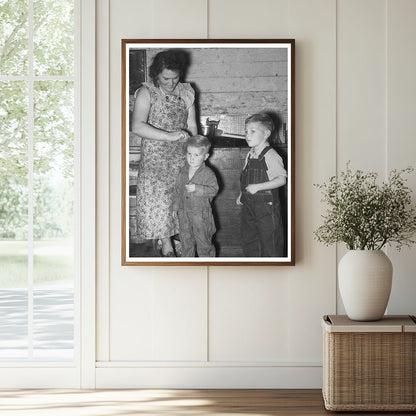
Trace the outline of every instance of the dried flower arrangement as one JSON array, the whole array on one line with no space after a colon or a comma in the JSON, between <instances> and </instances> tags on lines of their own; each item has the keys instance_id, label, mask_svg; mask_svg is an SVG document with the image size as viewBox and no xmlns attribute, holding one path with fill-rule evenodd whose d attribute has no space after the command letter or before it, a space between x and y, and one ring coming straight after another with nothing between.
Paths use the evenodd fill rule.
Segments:
<instances>
[{"instance_id":1,"label":"dried flower arrangement","mask_svg":"<svg viewBox=\"0 0 416 416\"><path fill-rule=\"evenodd\" d=\"M386 182L379 184L377 180L378 174L374 172L366 173L360 170L352 172L348 162L346 171L330 178L328 183L314 185L322 192L322 201L329 205L322 225L318 227L314 233L314 238L327 245L340 242L344 242L350 250L379 250L387 244L395 246L399 250L404 246L409 246L416 242L413 238L416 231L416 212L411 199L411 191L402 175L412 172L413 168L391 171Z\"/></svg>"}]
</instances>

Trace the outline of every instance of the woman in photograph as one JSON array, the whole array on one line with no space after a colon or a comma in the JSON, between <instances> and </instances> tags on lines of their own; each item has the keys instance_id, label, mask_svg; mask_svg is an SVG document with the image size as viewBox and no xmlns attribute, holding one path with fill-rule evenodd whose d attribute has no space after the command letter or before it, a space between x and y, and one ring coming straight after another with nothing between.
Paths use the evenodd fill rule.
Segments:
<instances>
[{"instance_id":1,"label":"woman in photograph","mask_svg":"<svg viewBox=\"0 0 416 416\"><path fill-rule=\"evenodd\" d=\"M194 102L195 93L191 85L179 81L186 71L187 57L183 51L175 49L169 49L156 54L149 69L149 82L144 82L136 94L135 102L132 119L132 131L142 138L141 157L138 174L137 189L137 231L138 237L145 240L161 241L161 255L165 257L175 257L172 241L172 237L179 231L171 211L175 181L180 169L185 163L184 143L190 135L197 135L197 127Z\"/></svg>"}]
</instances>

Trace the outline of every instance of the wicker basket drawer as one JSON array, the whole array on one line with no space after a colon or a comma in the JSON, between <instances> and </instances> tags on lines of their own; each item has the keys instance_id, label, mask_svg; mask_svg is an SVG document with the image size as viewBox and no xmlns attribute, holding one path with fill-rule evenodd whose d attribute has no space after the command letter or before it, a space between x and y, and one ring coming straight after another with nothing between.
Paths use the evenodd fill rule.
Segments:
<instances>
[{"instance_id":1,"label":"wicker basket drawer","mask_svg":"<svg viewBox=\"0 0 416 416\"><path fill-rule=\"evenodd\" d=\"M346 316L340 315L324 316L322 323L323 331L323 396L326 409L337 411L407 411L416 410L416 321L414 317L406 316L387 316L380 321L372 322L358 322L349 320Z\"/></svg>"}]
</instances>

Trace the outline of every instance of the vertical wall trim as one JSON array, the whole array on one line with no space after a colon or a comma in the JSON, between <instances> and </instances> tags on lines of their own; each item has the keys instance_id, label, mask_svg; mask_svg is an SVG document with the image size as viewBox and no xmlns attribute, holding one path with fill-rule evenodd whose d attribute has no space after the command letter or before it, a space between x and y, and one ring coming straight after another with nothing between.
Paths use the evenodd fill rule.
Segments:
<instances>
[{"instance_id":1,"label":"vertical wall trim","mask_svg":"<svg viewBox=\"0 0 416 416\"><path fill-rule=\"evenodd\" d=\"M74 245L74 304L76 308L75 319L75 337L74 362L76 363L78 370L77 378L78 382L77 387L81 386L81 290L81 255L82 244L81 237L81 156L81 112L82 108L81 95L81 53L82 47L81 43L82 39L81 26L81 0L74 0L75 11L74 20L75 35L74 78L76 111L75 116L75 146L74 151L76 167L74 175L76 186L74 190L75 212L73 229L76 243Z\"/></svg>"},{"instance_id":2,"label":"vertical wall trim","mask_svg":"<svg viewBox=\"0 0 416 416\"><path fill-rule=\"evenodd\" d=\"M96 204L95 196L96 192L95 179L95 135L95 40L95 0L83 0L81 4L81 54L80 58L81 124L80 150L81 174L81 216L80 220L81 238L81 256L80 260L81 272L80 292L81 354L81 375L80 380L81 388L95 388L95 379L96 317L95 310L96 298L95 294L96 272L96 226L95 222Z\"/></svg>"},{"instance_id":3,"label":"vertical wall trim","mask_svg":"<svg viewBox=\"0 0 416 416\"><path fill-rule=\"evenodd\" d=\"M110 0L101 0L97 5L97 46L97 61L99 69L97 73L97 86L100 98L97 102L97 113L99 122L97 124L97 136L99 140L97 147L97 190L97 206L101 208L97 212L97 220L99 225L97 229L97 254L99 255L97 265L97 276L99 276L99 283L97 287L97 299L99 299L99 325L97 325L97 361L108 361L110 357L110 289L110 239L109 235L110 225L110 206L110 152L109 148L110 108L110 61L109 57L110 45Z\"/></svg>"}]
</instances>

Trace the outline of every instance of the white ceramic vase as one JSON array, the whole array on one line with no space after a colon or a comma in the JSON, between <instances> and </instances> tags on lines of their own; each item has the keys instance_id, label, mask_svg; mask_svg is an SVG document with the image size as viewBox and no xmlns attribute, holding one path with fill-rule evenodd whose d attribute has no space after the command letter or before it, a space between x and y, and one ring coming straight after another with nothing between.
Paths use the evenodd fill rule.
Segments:
<instances>
[{"instance_id":1,"label":"white ceramic vase","mask_svg":"<svg viewBox=\"0 0 416 416\"><path fill-rule=\"evenodd\" d=\"M338 275L339 289L344 305L347 314L350 319L358 321L375 321L381 319L384 315L388 302L391 290L392 282L392 264L390 260L384 252L380 250L350 250L341 259L338 266Z\"/></svg>"}]
</instances>

